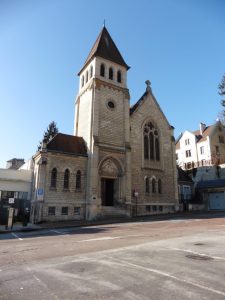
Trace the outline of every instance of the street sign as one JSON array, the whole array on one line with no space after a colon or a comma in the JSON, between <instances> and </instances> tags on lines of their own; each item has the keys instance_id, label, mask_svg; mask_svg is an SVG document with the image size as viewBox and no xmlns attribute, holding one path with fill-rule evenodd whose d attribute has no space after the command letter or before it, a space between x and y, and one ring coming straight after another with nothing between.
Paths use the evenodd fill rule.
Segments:
<instances>
[{"instance_id":1,"label":"street sign","mask_svg":"<svg viewBox=\"0 0 225 300\"><path fill-rule=\"evenodd\" d=\"M14 204L15 203L15 199L13 198L9 198L8 201L9 204Z\"/></svg>"},{"instance_id":2,"label":"street sign","mask_svg":"<svg viewBox=\"0 0 225 300\"><path fill-rule=\"evenodd\" d=\"M38 190L37 188L37 200L39 201L43 201L44 195L44 189L43 188L39 188Z\"/></svg>"}]
</instances>

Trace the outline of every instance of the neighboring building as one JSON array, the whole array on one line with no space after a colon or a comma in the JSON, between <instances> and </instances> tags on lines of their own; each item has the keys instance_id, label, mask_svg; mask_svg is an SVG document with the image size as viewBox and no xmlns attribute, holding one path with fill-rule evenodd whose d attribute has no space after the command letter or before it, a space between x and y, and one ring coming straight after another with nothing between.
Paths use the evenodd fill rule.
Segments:
<instances>
[{"instance_id":1,"label":"neighboring building","mask_svg":"<svg viewBox=\"0 0 225 300\"><path fill-rule=\"evenodd\" d=\"M27 200L31 199L31 190L32 174L32 170L20 170L4 169L0 169L0 188L1 196L6 193L11 192L11 198L12 197L27 199ZM20 196L15 196L20 193ZM13 196L12 194L13 192L14 194ZM23 193L23 197L21 196Z\"/></svg>"},{"instance_id":2,"label":"neighboring building","mask_svg":"<svg viewBox=\"0 0 225 300\"><path fill-rule=\"evenodd\" d=\"M204 204L204 209L209 210L225 210L225 179L214 179L216 180L211 180L201 181L197 183L197 189L199 192L201 199L203 206Z\"/></svg>"},{"instance_id":3,"label":"neighboring building","mask_svg":"<svg viewBox=\"0 0 225 300\"><path fill-rule=\"evenodd\" d=\"M225 186L223 186L225 175L225 129L219 120L214 125L208 126L200 122L200 130L194 131L195 132L186 131L182 134L181 134L176 143L176 152L177 164L191 176L195 185L195 192L196 207L200 207L200 203L203 210L209 210L223 210L225 206L225 196L224 194Z\"/></svg>"},{"instance_id":4,"label":"neighboring building","mask_svg":"<svg viewBox=\"0 0 225 300\"><path fill-rule=\"evenodd\" d=\"M225 162L225 129L219 120L215 125L207 126L200 122L200 129L193 132L187 131L180 135L180 136L176 142L176 156L177 164L183 169L191 169L206 166L219 165Z\"/></svg>"},{"instance_id":5,"label":"neighboring building","mask_svg":"<svg viewBox=\"0 0 225 300\"><path fill-rule=\"evenodd\" d=\"M6 219L7 211L8 207L14 207L17 211L16 215L23 215L25 208L30 208L31 191L32 175L32 170L22 170L4 169L0 169L0 223Z\"/></svg>"},{"instance_id":6,"label":"neighboring building","mask_svg":"<svg viewBox=\"0 0 225 300\"><path fill-rule=\"evenodd\" d=\"M24 159L13 158L13 159L7 161L6 168L7 169L13 169L17 170L18 169L25 163Z\"/></svg>"},{"instance_id":7,"label":"neighboring building","mask_svg":"<svg viewBox=\"0 0 225 300\"><path fill-rule=\"evenodd\" d=\"M190 176L183 170L179 167L177 169L178 181L178 185L179 203L182 205L181 210L187 211L190 202L193 198L194 194L194 183Z\"/></svg>"},{"instance_id":8,"label":"neighboring building","mask_svg":"<svg viewBox=\"0 0 225 300\"><path fill-rule=\"evenodd\" d=\"M47 144L43 143L41 150L34 155L34 178L32 202L32 221L37 222L51 220L82 219L90 220L103 217L139 215L173 212L178 208L178 201L174 137L173 130L152 93L149 81L146 81L147 87L143 95L137 103L130 108L130 97L127 85L127 72L129 68L105 27L104 26L79 73L80 79L79 90L75 105L76 111L75 117L74 136L58 134Z\"/></svg>"}]
</instances>

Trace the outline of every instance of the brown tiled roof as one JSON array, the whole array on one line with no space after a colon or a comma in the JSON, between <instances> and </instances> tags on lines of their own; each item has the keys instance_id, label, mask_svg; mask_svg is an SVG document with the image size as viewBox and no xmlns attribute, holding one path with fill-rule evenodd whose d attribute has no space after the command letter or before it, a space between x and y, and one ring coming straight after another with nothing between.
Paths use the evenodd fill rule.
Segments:
<instances>
[{"instance_id":1,"label":"brown tiled roof","mask_svg":"<svg viewBox=\"0 0 225 300\"><path fill-rule=\"evenodd\" d=\"M202 142L206 140L207 138L207 136L209 136L213 127L213 125L209 125L211 126L207 126L203 132L203 133L201 136L200 130L193 131L192 133L196 136L197 140L197 142Z\"/></svg>"},{"instance_id":2,"label":"brown tiled roof","mask_svg":"<svg viewBox=\"0 0 225 300\"><path fill-rule=\"evenodd\" d=\"M58 152L76 155L87 156L87 149L84 141L82 137L75 136L59 133L47 144L47 150L49 151Z\"/></svg>"},{"instance_id":3,"label":"brown tiled roof","mask_svg":"<svg viewBox=\"0 0 225 300\"><path fill-rule=\"evenodd\" d=\"M93 57L98 56L116 63L127 68L128 71L129 67L125 62L123 58L115 44L106 28L107 27L103 27L88 56L85 62L83 67L78 74L79 75L84 68L89 62Z\"/></svg>"}]
</instances>

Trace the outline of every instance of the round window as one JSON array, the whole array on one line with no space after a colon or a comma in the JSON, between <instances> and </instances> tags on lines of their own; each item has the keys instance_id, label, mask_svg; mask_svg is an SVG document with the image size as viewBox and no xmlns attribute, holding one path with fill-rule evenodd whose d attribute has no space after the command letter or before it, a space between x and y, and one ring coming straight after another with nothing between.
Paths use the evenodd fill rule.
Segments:
<instances>
[{"instance_id":1,"label":"round window","mask_svg":"<svg viewBox=\"0 0 225 300\"><path fill-rule=\"evenodd\" d=\"M108 106L110 109L114 109L115 107L115 105L113 101L108 101Z\"/></svg>"}]
</instances>

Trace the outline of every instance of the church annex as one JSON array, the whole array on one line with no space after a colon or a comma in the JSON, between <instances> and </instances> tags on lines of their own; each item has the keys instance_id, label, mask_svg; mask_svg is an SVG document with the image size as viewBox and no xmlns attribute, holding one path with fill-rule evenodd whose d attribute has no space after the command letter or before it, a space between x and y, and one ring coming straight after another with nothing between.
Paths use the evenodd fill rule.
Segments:
<instances>
[{"instance_id":1,"label":"church annex","mask_svg":"<svg viewBox=\"0 0 225 300\"><path fill-rule=\"evenodd\" d=\"M131 108L129 91L127 84L127 72L129 68L120 53L106 28L104 26L79 73L79 89L75 104L75 112L74 135L58 134L47 144L43 141L41 150L33 156L34 164L34 174L32 198L31 220L34 222L64 220L90 220L102 218L121 217L173 212L177 209L178 204L175 151L173 128L169 123L152 93L150 81L146 81L146 89L140 99Z\"/></svg>"}]
</instances>

